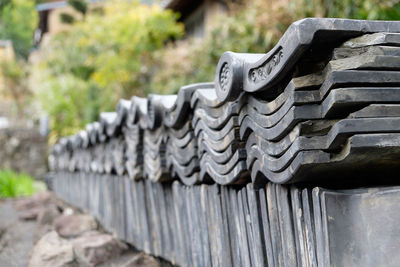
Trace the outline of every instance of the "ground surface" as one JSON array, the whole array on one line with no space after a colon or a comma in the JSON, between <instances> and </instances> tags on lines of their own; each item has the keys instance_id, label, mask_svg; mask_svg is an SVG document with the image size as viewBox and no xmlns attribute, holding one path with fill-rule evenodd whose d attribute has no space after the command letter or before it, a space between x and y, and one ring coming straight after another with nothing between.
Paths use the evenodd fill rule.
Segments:
<instances>
[{"instance_id":1,"label":"ground surface","mask_svg":"<svg viewBox=\"0 0 400 267\"><path fill-rule=\"evenodd\" d=\"M44 235L53 229L53 226L39 224L34 220L21 220L18 216L22 212L15 209L15 205L18 200L8 199L0 199L0 267L24 267L29 266L30 257L35 243ZM100 267L116 267L120 266L131 267L138 267L149 266L153 267L172 266L168 263L162 261L160 262L151 257L144 255L133 249L128 249L121 255L114 257L103 263L98 265ZM147 257L150 257L153 264L148 265L139 263ZM139 261L134 264L126 264L132 261L133 257ZM81 266L78 262L76 266ZM55 198L51 201L55 202Z\"/></svg>"},{"instance_id":2,"label":"ground surface","mask_svg":"<svg viewBox=\"0 0 400 267\"><path fill-rule=\"evenodd\" d=\"M17 211L14 209L12 200L0 200L0 266L17 267L24 267L28 266L30 253L33 247L34 241L35 225L35 221L19 221Z\"/></svg>"}]
</instances>

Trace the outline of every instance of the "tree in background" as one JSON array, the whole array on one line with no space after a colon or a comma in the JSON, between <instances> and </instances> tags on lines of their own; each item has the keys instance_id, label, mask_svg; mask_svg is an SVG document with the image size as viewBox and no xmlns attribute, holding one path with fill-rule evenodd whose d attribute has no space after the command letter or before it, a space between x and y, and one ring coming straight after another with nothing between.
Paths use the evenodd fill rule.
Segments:
<instances>
[{"instance_id":1,"label":"tree in background","mask_svg":"<svg viewBox=\"0 0 400 267\"><path fill-rule=\"evenodd\" d=\"M1 0L0 3L0 10L2 10L5 6L11 2L11 0Z\"/></svg>"},{"instance_id":2,"label":"tree in background","mask_svg":"<svg viewBox=\"0 0 400 267\"><path fill-rule=\"evenodd\" d=\"M88 5L86 1L84 0L67 0L68 4L74 8L77 12L81 13L83 17L85 16L88 10Z\"/></svg>"},{"instance_id":3,"label":"tree in background","mask_svg":"<svg viewBox=\"0 0 400 267\"><path fill-rule=\"evenodd\" d=\"M0 39L5 39L13 41L14 50L18 56L26 59L33 45L33 34L37 26L38 20L38 15L35 9L35 1L31 0L12 0L2 6L0 4Z\"/></svg>"},{"instance_id":4,"label":"tree in background","mask_svg":"<svg viewBox=\"0 0 400 267\"><path fill-rule=\"evenodd\" d=\"M83 20L85 19L86 14L88 11L88 5L86 1L84 0L67 0L68 4L77 12L82 16ZM69 24L73 24L76 20L76 18L72 15L68 13L61 13L60 16L61 21L64 23Z\"/></svg>"},{"instance_id":5,"label":"tree in background","mask_svg":"<svg viewBox=\"0 0 400 267\"><path fill-rule=\"evenodd\" d=\"M292 22L307 17L329 17L363 19L392 20L400 20L400 0L382 1L376 0L253 0L251 1L243 1L239 4L231 4L230 9L230 14L215 21L213 28L208 36L201 40L189 39L168 46L158 54L154 74L147 85L147 90L167 94L176 93L180 86L191 83L209 81L214 80L215 68L221 55L226 51L233 51L243 53L265 53L273 47Z\"/></svg>"},{"instance_id":6,"label":"tree in background","mask_svg":"<svg viewBox=\"0 0 400 267\"><path fill-rule=\"evenodd\" d=\"M25 109L25 105L31 100L32 94L29 88L27 83L28 77L28 71L24 62L19 61L14 59L12 60L6 60L0 63L0 72L4 83L2 87L3 89L2 94L6 97L11 98L15 104L17 117L21 118Z\"/></svg>"},{"instance_id":7,"label":"tree in background","mask_svg":"<svg viewBox=\"0 0 400 267\"><path fill-rule=\"evenodd\" d=\"M233 51L243 53L265 53L271 49L276 43L290 24L303 16L295 14L295 7L292 0L266 1L265 0L255 0L251 1L243 1L243 4L232 4L229 9L229 16L224 15L217 19L208 35L203 39L187 39L167 47L157 55L157 65L149 84L147 84L149 90L168 94L172 93L176 93L180 86L191 83L213 81L215 73L216 66L221 55L226 51Z\"/></svg>"},{"instance_id":8,"label":"tree in background","mask_svg":"<svg viewBox=\"0 0 400 267\"><path fill-rule=\"evenodd\" d=\"M377 0L296 0L297 4L297 12L306 16L314 16L317 14L322 17L343 18L363 19L374 20L400 20L400 0L389 0L385 1Z\"/></svg>"},{"instance_id":9,"label":"tree in background","mask_svg":"<svg viewBox=\"0 0 400 267\"><path fill-rule=\"evenodd\" d=\"M225 15L215 22L213 29L208 36L201 40L186 39L178 42L167 42L182 37L182 26L176 23L176 15L155 6L146 6L126 1L111 1L105 5L103 12L94 14L89 11L84 21L75 22L71 31L60 34L53 38L42 66L43 78L41 100L43 107L51 115L55 136L75 133L78 128L82 128L87 123L98 119L98 112L114 110L119 98L129 98L133 95L145 95L149 93L175 93L182 85L213 80L217 63L222 53L229 50L237 52L264 53L272 48L293 21L306 17L340 17L364 19L400 19L400 2L393 0L388 1L370 0L255 0L251 1L239 1L244 4L232 4L229 16Z\"/></svg>"},{"instance_id":10,"label":"tree in background","mask_svg":"<svg viewBox=\"0 0 400 267\"><path fill-rule=\"evenodd\" d=\"M70 134L82 127L87 123L98 119L99 111L114 110L119 98L129 98L133 95L145 95L144 89L148 83L152 73L155 52L163 48L168 41L181 37L183 33L183 26L176 22L177 16L170 11L163 10L158 6L141 5L136 2L126 1L110 1L105 4L103 14L88 12L84 21L79 21L73 24L70 30L61 33L53 37L49 45L43 49L44 59L40 65L42 76L39 87L41 91L39 98L43 108L52 117L53 134L57 136Z\"/></svg>"}]
</instances>

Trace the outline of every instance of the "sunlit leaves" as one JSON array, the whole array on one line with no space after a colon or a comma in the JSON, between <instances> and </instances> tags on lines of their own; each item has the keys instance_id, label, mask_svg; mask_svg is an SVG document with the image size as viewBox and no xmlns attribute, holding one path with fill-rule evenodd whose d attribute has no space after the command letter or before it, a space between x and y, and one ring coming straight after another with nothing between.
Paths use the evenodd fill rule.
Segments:
<instances>
[{"instance_id":1,"label":"sunlit leaves","mask_svg":"<svg viewBox=\"0 0 400 267\"><path fill-rule=\"evenodd\" d=\"M12 40L14 48L16 54L20 56L25 58L28 56L29 52L33 45L33 34L37 26L38 20L38 15L35 9L35 1L31 0L13 0L6 4L1 11L0 22L0 38Z\"/></svg>"},{"instance_id":2,"label":"sunlit leaves","mask_svg":"<svg viewBox=\"0 0 400 267\"><path fill-rule=\"evenodd\" d=\"M54 133L59 136L71 133L88 122L97 119L99 111L113 110L119 98L129 98L133 95L143 95L145 87L148 83L154 61L154 53L163 48L168 41L178 38L183 35L183 27L176 22L177 16L170 11L163 10L158 6L140 5L133 1L107 1L102 8L102 12L88 13L84 21L75 22L69 31L61 33L54 37L48 46L44 48L45 52L44 59L42 63L43 76L41 89L42 93L40 98L44 109L51 115Z\"/></svg>"}]
</instances>

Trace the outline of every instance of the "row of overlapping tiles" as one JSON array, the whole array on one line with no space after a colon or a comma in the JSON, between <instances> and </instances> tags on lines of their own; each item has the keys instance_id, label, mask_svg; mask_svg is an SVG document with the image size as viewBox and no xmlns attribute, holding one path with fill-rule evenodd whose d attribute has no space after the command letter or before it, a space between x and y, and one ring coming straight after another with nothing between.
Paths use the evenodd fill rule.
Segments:
<instances>
[{"instance_id":1,"label":"row of overlapping tiles","mask_svg":"<svg viewBox=\"0 0 400 267\"><path fill-rule=\"evenodd\" d=\"M50 168L55 171L82 171L86 172L126 174L135 179L146 178L155 181L178 179L188 185L213 182L224 185L242 183L272 181L278 183L294 182L349 174L348 169L361 175L378 169L393 170L398 168L396 160L400 151L400 34L400 22L359 21L338 19L306 19L292 24L275 48L266 54L238 54L227 52L222 56L218 65L215 82L190 85L180 88L177 95L150 95L146 98L134 97L130 100L120 100L116 112L102 113L98 122L92 123L75 135L62 139L55 145L49 158Z\"/></svg>"},{"instance_id":2,"label":"row of overlapping tiles","mask_svg":"<svg viewBox=\"0 0 400 267\"><path fill-rule=\"evenodd\" d=\"M398 238L399 232L398 222L400 218L400 187L384 187L375 189L337 190L329 190L321 188L303 188L272 183L257 189L251 184L240 188L215 184L186 186L176 181L171 184L154 183L148 180L133 180L125 176L116 176L104 174L76 172L60 172L53 180L53 189L61 198L91 213L98 218L106 229L138 249L166 259L180 266L339 266L397 266L400 259Z\"/></svg>"}]
</instances>

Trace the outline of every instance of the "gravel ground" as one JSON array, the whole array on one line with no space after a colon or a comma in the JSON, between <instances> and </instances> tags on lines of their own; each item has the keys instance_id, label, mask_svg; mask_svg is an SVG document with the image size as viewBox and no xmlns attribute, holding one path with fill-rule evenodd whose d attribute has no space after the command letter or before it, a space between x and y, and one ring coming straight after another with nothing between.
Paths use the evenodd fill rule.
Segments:
<instances>
[{"instance_id":1,"label":"gravel ground","mask_svg":"<svg viewBox=\"0 0 400 267\"><path fill-rule=\"evenodd\" d=\"M0 266L17 267L24 267L28 266L30 253L33 247L35 228L35 221L22 221L18 220L18 214L13 205L13 200L0 200Z\"/></svg>"}]
</instances>

